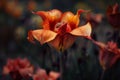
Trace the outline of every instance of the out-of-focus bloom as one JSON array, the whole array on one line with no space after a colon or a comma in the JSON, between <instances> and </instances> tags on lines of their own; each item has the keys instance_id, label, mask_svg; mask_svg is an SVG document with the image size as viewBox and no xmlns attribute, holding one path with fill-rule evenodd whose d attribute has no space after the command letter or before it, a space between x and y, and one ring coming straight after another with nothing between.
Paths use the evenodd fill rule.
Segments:
<instances>
[{"instance_id":1,"label":"out-of-focus bloom","mask_svg":"<svg viewBox=\"0 0 120 80\"><path fill-rule=\"evenodd\" d=\"M23 7L24 9L23 5L19 5L15 6L15 7L12 12L11 15L16 18L20 18L21 17L23 12Z\"/></svg>"},{"instance_id":2,"label":"out-of-focus bloom","mask_svg":"<svg viewBox=\"0 0 120 80\"><path fill-rule=\"evenodd\" d=\"M88 13L85 17L87 21L91 23L92 27L96 27L98 24L102 22L103 16L102 14L98 13L97 14L93 13Z\"/></svg>"},{"instance_id":3,"label":"out-of-focus bloom","mask_svg":"<svg viewBox=\"0 0 120 80\"><path fill-rule=\"evenodd\" d=\"M27 9L31 11L33 10L37 7L37 3L35 1L31 0L28 2Z\"/></svg>"},{"instance_id":4,"label":"out-of-focus bloom","mask_svg":"<svg viewBox=\"0 0 120 80\"><path fill-rule=\"evenodd\" d=\"M13 1L15 0L11 1L7 1L5 7L5 11L9 14L16 18L20 18L23 12L23 7L24 9L23 5L20 4L16 1L18 0Z\"/></svg>"},{"instance_id":5,"label":"out-of-focus bloom","mask_svg":"<svg viewBox=\"0 0 120 80\"><path fill-rule=\"evenodd\" d=\"M113 66L120 57L120 49L118 49L117 44L113 42L112 41L107 43L107 45L104 44L100 42L95 42L97 41L93 42L100 47L99 59L100 63L103 68L103 69L107 69Z\"/></svg>"},{"instance_id":6,"label":"out-of-focus bloom","mask_svg":"<svg viewBox=\"0 0 120 80\"><path fill-rule=\"evenodd\" d=\"M14 33L15 39L19 41L20 40L24 38L25 36L25 30L23 26L18 26L20 27L17 27Z\"/></svg>"},{"instance_id":7,"label":"out-of-focus bloom","mask_svg":"<svg viewBox=\"0 0 120 80\"><path fill-rule=\"evenodd\" d=\"M23 58L25 59L16 58L18 59L9 59L8 58L7 63L3 68L3 73L4 75L9 74L10 74L13 79L14 80L20 80L24 77L25 78L29 77L33 72L34 67L33 69L33 67L28 60L29 59Z\"/></svg>"},{"instance_id":8,"label":"out-of-focus bloom","mask_svg":"<svg viewBox=\"0 0 120 80\"><path fill-rule=\"evenodd\" d=\"M79 23L79 17L82 12L86 12L83 10L78 10L76 15L75 16L72 12L68 12L62 13L61 11L54 9L55 10L48 11L44 11L32 12L35 14L40 15L43 20L43 25L42 23L43 29L41 29L30 31L28 33L28 40L32 42L33 42L34 38L40 42L41 44L48 43L54 47L58 50L62 49L63 50L67 49L68 48L72 45L75 40L76 36L81 36L86 38L90 37L91 32L91 28L90 23L87 23L87 24L80 27L78 27Z\"/></svg>"},{"instance_id":9,"label":"out-of-focus bloom","mask_svg":"<svg viewBox=\"0 0 120 80\"><path fill-rule=\"evenodd\" d=\"M56 80L60 77L60 73L52 71L51 71L47 74L45 70L43 69L38 69L36 73L36 74L33 75L33 80Z\"/></svg>"},{"instance_id":10,"label":"out-of-focus bloom","mask_svg":"<svg viewBox=\"0 0 120 80\"><path fill-rule=\"evenodd\" d=\"M120 14L119 9L119 5L117 3L113 6L109 6L107 9L106 15L107 13L107 18L109 22L115 29L119 29L120 27L120 21L119 23L120 19Z\"/></svg>"},{"instance_id":11,"label":"out-of-focus bloom","mask_svg":"<svg viewBox=\"0 0 120 80\"><path fill-rule=\"evenodd\" d=\"M7 1L5 7L5 11L10 14L12 13L17 4L15 1Z\"/></svg>"}]
</instances>

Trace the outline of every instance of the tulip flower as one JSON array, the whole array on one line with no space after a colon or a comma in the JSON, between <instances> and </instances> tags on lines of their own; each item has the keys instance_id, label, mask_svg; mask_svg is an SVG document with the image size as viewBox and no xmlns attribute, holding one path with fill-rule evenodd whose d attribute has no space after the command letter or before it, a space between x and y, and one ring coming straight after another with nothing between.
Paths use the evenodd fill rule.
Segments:
<instances>
[{"instance_id":1,"label":"tulip flower","mask_svg":"<svg viewBox=\"0 0 120 80\"><path fill-rule=\"evenodd\" d=\"M30 63L26 58L22 59L19 58L15 59L9 59L8 58L7 63L3 68L3 74L5 75L10 74L13 80L20 80L24 77L25 78L29 77L33 72L33 67Z\"/></svg>"},{"instance_id":2,"label":"tulip flower","mask_svg":"<svg viewBox=\"0 0 120 80\"><path fill-rule=\"evenodd\" d=\"M78 10L76 14L75 15L71 12L66 12L62 13L61 11L54 9L53 10L47 11L40 11L34 12L32 13L38 15L42 18L43 22L42 24L43 28L43 29L34 30L30 30L28 33L28 40L32 42L34 42L33 40L35 39L39 41L42 44L47 43L51 45L57 49L58 50L62 50L60 49L64 50L68 48L72 45L76 38L76 37L81 36L87 38L89 38L91 33L91 27L90 23L88 23L84 25L79 27L79 20L80 14L83 12L87 12L84 10Z\"/></svg>"},{"instance_id":3,"label":"tulip flower","mask_svg":"<svg viewBox=\"0 0 120 80\"><path fill-rule=\"evenodd\" d=\"M113 43L112 41L107 43L107 45L104 44L100 42L95 42L97 41L93 42L100 47L99 59L100 63L104 70L109 68L113 66L120 57L120 49L118 49L117 45L114 41Z\"/></svg>"}]
</instances>

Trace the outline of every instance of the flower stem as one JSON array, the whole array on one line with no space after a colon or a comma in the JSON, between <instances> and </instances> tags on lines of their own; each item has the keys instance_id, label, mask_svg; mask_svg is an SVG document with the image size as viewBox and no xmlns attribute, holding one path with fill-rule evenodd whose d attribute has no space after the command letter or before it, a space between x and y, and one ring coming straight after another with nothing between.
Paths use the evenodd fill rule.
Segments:
<instances>
[{"instance_id":1,"label":"flower stem","mask_svg":"<svg viewBox=\"0 0 120 80\"><path fill-rule=\"evenodd\" d=\"M60 54L60 58L59 56L60 60L59 62L61 63L59 63L60 67L60 80L63 80L63 57L62 59L63 56L61 52Z\"/></svg>"}]
</instances>

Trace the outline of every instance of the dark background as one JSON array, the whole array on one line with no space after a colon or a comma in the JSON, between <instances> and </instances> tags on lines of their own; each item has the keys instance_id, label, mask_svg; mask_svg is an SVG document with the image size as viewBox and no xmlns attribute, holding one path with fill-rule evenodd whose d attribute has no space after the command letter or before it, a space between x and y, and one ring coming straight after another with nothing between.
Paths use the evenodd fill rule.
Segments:
<instances>
[{"instance_id":1,"label":"dark background","mask_svg":"<svg viewBox=\"0 0 120 80\"><path fill-rule=\"evenodd\" d=\"M92 33L92 37L96 40L105 43L110 40L112 40L111 36L113 35L113 29L111 25L108 22L106 18L106 10L108 6L109 5L113 5L116 3L120 4L120 0L0 0L0 76L2 73L2 69L5 64L7 59L10 58L15 58L20 57L22 58L27 57L31 62L33 65L38 66L47 70L50 70L59 71L59 57L58 53L55 49L50 47L46 44L42 46L37 41L35 45L31 43L27 40L27 32L32 29L35 29L42 28L41 23L42 21L40 17L35 15L30 12L32 11L45 10L58 9L62 11L62 12L66 11L70 11L74 13L79 9L91 10L92 13L97 14L99 13L103 16L102 21L96 24L95 25ZM64 54L65 58L64 59L65 63L64 76L64 80L99 80L102 72L102 68L99 63L98 56L99 52L99 48L96 46L91 42L85 39L80 37L75 42L72 47L65 51ZM111 69L106 71L104 75L104 80L120 80L119 75L120 77L120 61L118 61ZM81 25L83 23L84 25L85 20L84 15L80 17L81 21ZM119 39L117 42L119 47Z\"/></svg>"}]
</instances>

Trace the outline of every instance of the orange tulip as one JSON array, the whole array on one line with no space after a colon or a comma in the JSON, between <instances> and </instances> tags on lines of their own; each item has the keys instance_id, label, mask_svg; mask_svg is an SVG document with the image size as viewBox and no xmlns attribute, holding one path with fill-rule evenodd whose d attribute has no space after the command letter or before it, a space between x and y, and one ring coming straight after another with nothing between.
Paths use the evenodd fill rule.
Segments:
<instances>
[{"instance_id":1,"label":"orange tulip","mask_svg":"<svg viewBox=\"0 0 120 80\"><path fill-rule=\"evenodd\" d=\"M76 37L78 36L82 36L86 38L90 37L91 31L91 27L90 23L87 23L87 24L80 27L78 27L79 23L79 17L82 12L86 12L83 10L78 10L76 15L75 16L72 12L68 12L62 13L61 11L54 9L55 10L48 11L44 11L32 12L35 14L40 15L43 20L43 25L42 23L43 29L41 29L30 31L28 33L28 40L32 42L33 42L34 39L38 40L41 44L48 43L54 47L58 50L62 49L63 50L67 49L68 48L72 45L75 40Z\"/></svg>"},{"instance_id":2,"label":"orange tulip","mask_svg":"<svg viewBox=\"0 0 120 80\"><path fill-rule=\"evenodd\" d=\"M113 66L120 57L120 49L118 49L117 44L113 42L108 42L107 45L104 44L100 42L93 42L100 47L99 59L100 63L104 70Z\"/></svg>"}]
</instances>

